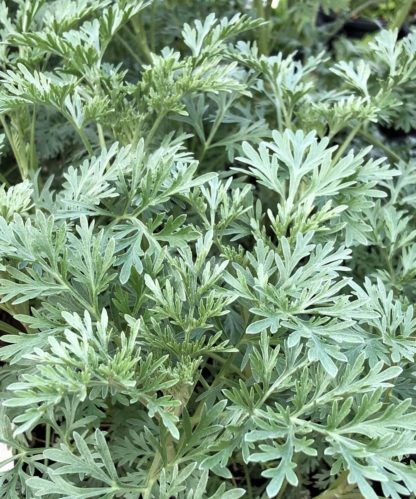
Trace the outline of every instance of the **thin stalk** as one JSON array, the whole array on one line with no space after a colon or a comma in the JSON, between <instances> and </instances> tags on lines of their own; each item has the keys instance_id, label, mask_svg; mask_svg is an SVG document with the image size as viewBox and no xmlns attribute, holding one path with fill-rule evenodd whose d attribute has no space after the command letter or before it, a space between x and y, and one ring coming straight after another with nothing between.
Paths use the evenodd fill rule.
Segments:
<instances>
[{"instance_id":1,"label":"thin stalk","mask_svg":"<svg viewBox=\"0 0 416 499\"><path fill-rule=\"evenodd\" d=\"M382 248L381 247L381 252L385 261L387 268L387 270L389 274L392 281L392 284L395 284L395 273L391 260L391 255L390 255Z\"/></svg>"},{"instance_id":2,"label":"thin stalk","mask_svg":"<svg viewBox=\"0 0 416 499\"><path fill-rule=\"evenodd\" d=\"M223 364L227 363L227 359L222 358L220 355L213 353L211 353L210 356L212 358L218 362L219 362L222 364ZM230 364L229 369L236 374L237 374L240 376L244 375L243 374L241 370L236 366L234 364Z\"/></svg>"},{"instance_id":3,"label":"thin stalk","mask_svg":"<svg viewBox=\"0 0 416 499\"><path fill-rule=\"evenodd\" d=\"M85 300L82 296L63 280L62 281L62 286L63 284L71 295L87 310L98 320L102 319L98 311Z\"/></svg>"},{"instance_id":4,"label":"thin stalk","mask_svg":"<svg viewBox=\"0 0 416 499\"><path fill-rule=\"evenodd\" d=\"M333 160L333 164L334 163L338 162L352 141L359 131L362 125L361 121L352 129L338 150Z\"/></svg>"},{"instance_id":5,"label":"thin stalk","mask_svg":"<svg viewBox=\"0 0 416 499\"><path fill-rule=\"evenodd\" d=\"M121 44L128 52L133 59L140 65L144 64L143 63L139 56L137 54L132 48L118 32L116 36L117 41L121 43Z\"/></svg>"},{"instance_id":6,"label":"thin stalk","mask_svg":"<svg viewBox=\"0 0 416 499\"><path fill-rule=\"evenodd\" d=\"M282 109L279 97L277 95L273 101L275 106L276 112L276 117L277 127L280 132L284 131L283 130L282 111Z\"/></svg>"},{"instance_id":7,"label":"thin stalk","mask_svg":"<svg viewBox=\"0 0 416 499\"><path fill-rule=\"evenodd\" d=\"M158 115L145 140L145 146L149 145L153 137L157 131L161 123L166 116L166 112L162 112L162 113Z\"/></svg>"},{"instance_id":8,"label":"thin stalk","mask_svg":"<svg viewBox=\"0 0 416 499\"><path fill-rule=\"evenodd\" d=\"M313 362L306 360L301 363L289 371L285 373L282 377L278 378L269 388L264 395L259 401L256 405L257 408L261 407L267 400L285 380L293 375L297 371L311 364Z\"/></svg>"},{"instance_id":9,"label":"thin stalk","mask_svg":"<svg viewBox=\"0 0 416 499\"><path fill-rule=\"evenodd\" d=\"M232 369L231 366L233 359L234 361L235 353L233 352L224 363L217 375L214 379L210 386L211 390L220 383L225 374L226 374ZM205 402L203 399L199 404L194 413L192 417L192 424L196 424L200 419L203 407L204 407Z\"/></svg>"},{"instance_id":10,"label":"thin stalk","mask_svg":"<svg viewBox=\"0 0 416 499\"><path fill-rule=\"evenodd\" d=\"M259 34L258 39L258 45L261 53L265 55L269 54L269 48L270 28L269 24L258 27ZM263 0L255 0L254 5L257 17L262 19L269 20L271 12L271 0L268 0L266 7L263 3Z\"/></svg>"},{"instance_id":11,"label":"thin stalk","mask_svg":"<svg viewBox=\"0 0 416 499\"><path fill-rule=\"evenodd\" d=\"M97 127L97 131L101 148L104 149L106 149L106 143L102 126L98 123L96 125Z\"/></svg>"},{"instance_id":12,"label":"thin stalk","mask_svg":"<svg viewBox=\"0 0 416 499\"><path fill-rule=\"evenodd\" d=\"M282 132L285 124L286 126L288 118L286 109L284 109L284 105L279 87L273 79L269 80L273 93L272 95L268 94L267 95L269 99L275 107L276 113L276 124L279 131ZM282 113L284 113L284 117L285 123L283 122L283 118Z\"/></svg>"},{"instance_id":13,"label":"thin stalk","mask_svg":"<svg viewBox=\"0 0 416 499\"><path fill-rule=\"evenodd\" d=\"M273 9L272 8L273 0L267 0L265 8L266 19L270 19L272 12Z\"/></svg>"},{"instance_id":14,"label":"thin stalk","mask_svg":"<svg viewBox=\"0 0 416 499\"><path fill-rule=\"evenodd\" d=\"M143 499L150 499L152 489L160 474L162 461L162 457L160 452L157 452L149 470L143 494ZM189 385L185 385L181 391L180 395L182 395L179 406L175 408L174 412L175 416L180 416L184 408L187 404L193 392L193 388L190 389ZM168 440L166 444L166 451L169 461L173 462L175 457L175 451L171 435L169 434ZM195 384L191 386L195 387Z\"/></svg>"},{"instance_id":15,"label":"thin stalk","mask_svg":"<svg viewBox=\"0 0 416 499\"><path fill-rule=\"evenodd\" d=\"M360 130L360 135L364 138L371 144L380 149L387 155L390 160L394 162L398 162L401 161L401 157L394 151L389 147L381 141L366 131L362 130L361 132Z\"/></svg>"},{"instance_id":16,"label":"thin stalk","mask_svg":"<svg viewBox=\"0 0 416 499\"><path fill-rule=\"evenodd\" d=\"M154 458L150 468L148 474L143 495L143 499L150 499L153 486L156 481L159 474L159 468L162 461L161 455L158 451Z\"/></svg>"},{"instance_id":17,"label":"thin stalk","mask_svg":"<svg viewBox=\"0 0 416 499\"><path fill-rule=\"evenodd\" d=\"M50 446L51 440L51 426L48 424L46 424L45 437L45 447L47 450ZM45 466L48 466L49 462L47 458L45 458L44 462Z\"/></svg>"},{"instance_id":18,"label":"thin stalk","mask_svg":"<svg viewBox=\"0 0 416 499\"><path fill-rule=\"evenodd\" d=\"M351 12L351 17L353 18L358 16L358 14L367 8L374 4L378 4L379 2L379 0L369 0L365 2L364 2L356 8Z\"/></svg>"},{"instance_id":19,"label":"thin stalk","mask_svg":"<svg viewBox=\"0 0 416 499\"><path fill-rule=\"evenodd\" d=\"M203 159L206 153L209 149L214 138L219 128L223 121L224 116L227 111L235 99L230 99L228 103L221 109L217 115L208 137L204 143L200 154L198 159L200 163Z\"/></svg>"},{"instance_id":20,"label":"thin stalk","mask_svg":"<svg viewBox=\"0 0 416 499\"><path fill-rule=\"evenodd\" d=\"M390 28L391 29L400 29L405 22L407 17L408 17L410 10L412 7L414 0L403 0L401 5L398 9L396 15L391 23Z\"/></svg>"},{"instance_id":21,"label":"thin stalk","mask_svg":"<svg viewBox=\"0 0 416 499\"><path fill-rule=\"evenodd\" d=\"M80 128L74 123L75 128L82 142L91 157L94 154L92 146L87 136L84 131Z\"/></svg>"},{"instance_id":22,"label":"thin stalk","mask_svg":"<svg viewBox=\"0 0 416 499\"><path fill-rule=\"evenodd\" d=\"M210 387L209 384L202 375L202 373L199 377L198 381L200 382L207 391L209 391Z\"/></svg>"},{"instance_id":23,"label":"thin stalk","mask_svg":"<svg viewBox=\"0 0 416 499\"><path fill-rule=\"evenodd\" d=\"M264 0L255 0L254 3L254 5L257 17L262 18L264 18L265 12L263 1Z\"/></svg>"},{"instance_id":24,"label":"thin stalk","mask_svg":"<svg viewBox=\"0 0 416 499\"><path fill-rule=\"evenodd\" d=\"M282 105L282 110L284 118L284 123L286 128L288 129L292 129L291 117L291 113L289 112L284 104L283 100L281 101Z\"/></svg>"},{"instance_id":25,"label":"thin stalk","mask_svg":"<svg viewBox=\"0 0 416 499\"><path fill-rule=\"evenodd\" d=\"M150 33L149 35L150 39L150 48L152 52L155 52L155 43L156 37L155 37L156 17L156 11L157 3L158 2L154 1L151 8L151 12Z\"/></svg>"},{"instance_id":26,"label":"thin stalk","mask_svg":"<svg viewBox=\"0 0 416 499\"><path fill-rule=\"evenodd\" d=\"M305 414L310 410L320 406L328 403L329 401L345 399L346 398L353 393L347 385L341 390L334 388L331 390L321 394L307 403L306 403L297 411L291 415L291 420L298 423L300 425L307 425L311 427L311 428L324 434L330 434L330 432L323 427L319 425L299 418Z\"/></svg>"},{"instance_id":27,"label":"thin stalk","mask_svg":"<svg viewBox=\"0 0 416 499\"><path fill-rule=\"evenodd\" d=\"M139 47L143 55L146 62L150 64L152 63L152 55L147 41L146 32L143 21L142 16L139 14L132 19L132 24L135 35L135 39L137 40Z\"/></svg>"},{"instance_id":28,"label":"thin stalk","mask_svg":"<svg viewBox=\"0 0 416 499\"><path fill-rule=\"evenodd\" d=\"M89 303L73 288L65 281L59 273L52 270L45 265L40 262L39 261L39 265L48 273L76 299L76 300L98 320L102 317L97 308L94 307Z\"/></svg>"},{"instance_id":29,"label":"thin stalk","mask_svg":"<svg viewBox=\"0 0 416 499\"><path fill-rule=\"evenodd\" d=\"M347 480L349 472L344 470L338 478L330 487L330 488L318 495L313 499L337 499L347 494L345 493L352 492L356 488L356 484L348 484ZM361 494L357 494L356 499L362 498ZM351 497L350 495L347 497Z\"/></svg>"},{"instance_id":30,"label":"thin stalk","mask_svg":"<svg viewBox=\"0 0 416 499\"><path fill-rule=\"evenodd\" d=\"M62 113L63 115L69 122L77 133L81 140L84 146L88 152L90 156L93 156L93 149L91 144L88 138L83 129L79 127L70 114L65 112L66 113Z\"/></svg>"},{"instance_id":31,"label":"thin stalk","mask_svg":"<svg viewBox=\"0 0 416 499\"><path fill-rule=\"evenodd\" d=\"M248 467L246 463L244 461L243 463L243 467L244 471L247 496L250 499L254 499L253 489L252 486L251 479Z\"/></svg>"},{"instance_id":32,"label":"thin stalk","mask_svg":"<svg viewBox=\"0 0 416 499\"><path fill-rule=\"evenodd\" d=\"M30 143L30 168L34 171L38 168L38 164L35 141L36 121L36 106L34 106L32 116L31 124Z\"/></svg>"},{"instance_id":33,"label":"thin stalk","mask_svg":"<svg viewBox=\"0 0 416 499\"><path fill-rule=\"evenodd\" d=\"M289 486L289 482L285 478L282 485L282 486L277 496L276 495L276 499L284 499L286 496L287 487ZM294 464L295 462L296 468L296 473L299 478L299 470L298 463L300 455L298 454L294 454L293 459Z\"/></svg>"},{"instance_id":34,"label":"thin stalk","mask_svg":"<svg viewBox=\"0 0 416 499\"><path fill-rule=\"evenodd\" d=\"M18 168L22 179L27 178L28 174L28 167L26 158L21 156L21 152L17 146L14 140L12 132L4 117L0 115L0 121L2 125L15 157Z\"/></svg>"},{"instance_id":35,"label":"thin stalk","mask_svg":"<svg viewBox=\"0 0 416 499\"><path fill-rule=\"evenodd\" d=\"M120 484L117 485L111 489L111 492L130 492L140 494L141 494L146 491L145 490L143 487L127 487L123 485L118 485Z\"/></svg>"},{"instance_id":36,"label":"thin stalk","mask_svg":"<svg viewBox=\"0 0 416 499\"><path fill-rule=\"evenodd\" d=\"M284 492L285 494L288 484L288 483L287 479L284 479L282 486L280 490L280 491L276 497L276 499L282 499L284 496Z\"/></svg>"}]
</instances>

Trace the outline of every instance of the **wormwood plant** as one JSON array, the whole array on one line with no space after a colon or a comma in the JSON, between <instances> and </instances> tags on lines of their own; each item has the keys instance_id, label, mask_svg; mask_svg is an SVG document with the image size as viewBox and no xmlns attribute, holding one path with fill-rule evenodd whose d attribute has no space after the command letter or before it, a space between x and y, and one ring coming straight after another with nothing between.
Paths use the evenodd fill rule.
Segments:
<instances>
[{"instance_id":1,"label":"wormwood plant","mask_svg":"<svg viewBox=\"0 0 416 499\"><path fill-rule=\"evenodd\" d=\"M335 26L314 23L319 9L335 9L342 17L360 8L353 2L283 2L274 10L274 2L206 1L60 0L0 1L0 93L1 151L0 226L1 372L0 439L14 454L0 465L13 464L0 474L1 498L178 498L189 499L284 498L359 499L414 497L416 490L416 444L415 375L416 181L415 142L411 135L388 143L378 126L408 132L416 128L416 31L399 40L398 30L382 31L365 41L337 40L325 48ZM296 22L282 24L293 15Z\"/></svg>"}]
</instances>

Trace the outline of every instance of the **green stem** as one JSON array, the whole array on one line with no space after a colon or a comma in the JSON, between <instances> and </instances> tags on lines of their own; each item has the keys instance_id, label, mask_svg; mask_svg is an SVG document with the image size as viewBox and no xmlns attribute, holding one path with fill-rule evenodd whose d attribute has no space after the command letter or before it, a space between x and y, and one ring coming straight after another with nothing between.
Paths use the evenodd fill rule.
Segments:
<instances>
[{"instance_id":1,"label":"green stem","mask_svg":"<svg viewBox=\"0 0 416 499\"><path fill-rule=\"evenodd\" d=\"M252 486L251 479L248 467L246 463L244 462L243 461L243 466L245 478L246 485L247 491L247 495L249 499L254 499L253 489Z\"/></svg>"},{"instance_id":2,"label":"green stem","mask_svg":"<svg viewBox=\"0 0 416 499\"><path fill-rule=\"evenodd\" d=\"M100 145L102 149L106 149L106 143L102 126L98 123L97 124L97 129Z\"/></svg>"},{"instance_id":3,"label":"green stem","mask_svg":"<svg viewBox=\"0 0 416 499\"><path fill-rule=\"evenodd\" d=\"M134 37L137 39L139 47L143 55L146 62L150 64L152 63L152 55L148 44L142 16L139 14L132 19L132 24L134 32L136 36Z\"/></svg>"},{"instance_id":4,"label":"green stem","mask_svg":"<svg viewBox=\"0 0 416 499\"><path fill-rule=\"evenodd\" d=\"M273 101L276 111L276 120L277 128L281 133L283 130L282 109L282 107L280 102L280 98L276 95Z\"/></svg>"},{"instance_id":5,"label":"green stem","mask_svg":"<svg viewBox=\"0 0 416 499\"><path fill-rule=\"evenodd\" d=\"M381 240L379 246L380 252L384 260L389 274L391 279L391 282L394 286L396 283L395 275L396 275L393 265L392 260L393 255L394 257L394 251L388 252L383 248L382 244Z\"/></svg>"},{"instance_id":6,"label":"green stem","mask_svg":"<svg viewBox=\"0 0 416 499\"><path fill-rule=\"evenodd\" d=\"M342 497L348 493L353 491L357 486L354 484L348 484L348 471L344 471L330 487L330 488L325 491L314 498L315 499L337 499ZM363 497L359 494L356 497L356 499Z\"/></svg>"},{"instance_id":7,"label":"green stem","mask_svg":"<svg viewBox=\"0 0 416 499\"><path fill-rule=\"evenodd\" d=\"M157 117L152 126L145 140L145 146L148 146L151 142L161 123L166 116L166 112L161 112Z\"/></svg>"},{"instance_id":8,"label":"green stem","mask_svg":"<svg viewBox=\"0 0 416 499\"><path fill-rule=\"evenodd\" d=\"M161 455L158 451L154 458L150 468L148 474L143 495L143 499L150 499L153 486L156 481L159 474L159 468L162 461Z\"/></svg>"},{"instance_id":9,"label":"green stem","mask_svg":"<svg viewBox=\"0 0 416 499\"><path fill-rule=\"evenodd\" d=\"M237 353L233 352L224 363L217 375L214 379L210 386L210 391L219 384L223 378L232 368L231 366L233 361L236 354ZM192 424L194 425L199 422L205 402L205 400L202 400L197 407L192 417Z\"/></svg>"},{"instance_id":10,"label":"green stem","mask_svg":"<svg viewBox=\"0 0 416 499\"><path fill-rule=\"evenodd\" d=\"M385 153L392 162L397 162L401 161L401 157L394 151L389 147L386 145L381 141L366 131L362 130L361 132L360 130L360 135L364 138L371 144L380 149Z\"/></svg>"},{"instance_id":11,"label":"green stem","mask_svg":"<svg viewBox=\"0 0 416 499\"><path fill-rule=\"evenodd\" d=\"M402 4L398 9L397 13L392 22L391 21L390 29L400 29L405 22L408 15L413 4L414 0L402 0Z\"/></svg>"},{"instance_id":12,"label":"green stem","mask_svg":"<svg viewBox=\"0 0 416 499\"><path fill-rule=\"evenodd\" d=\"M358 14L367 8L374 4L378 4L379 2L379 0L369 0L365 2L364 2L356 8L351 12L351 16L352 18L357 17Z\"/></svg>"},{"instance_id":13,"label":"green stem","mask_svg":"<svg viewBox=\"0 0 416 499\"><path fill-rule=\"evenodd\" d=\"M33 110L32 117L31 125L30 142L30 168L34 171L36 170L38 166L38 162L37 158L35 141L36 121L36 105Z\"/></svg>"},{"instance_id":14,"label":"green stem","mask_svg":"<svg viewBox=\"0 0 416 499\"><path fill-rule=\"evenodd\" d=\"M117 33L116 38L121 44L128 52L133 59L140 65L144 64L143 63L139 56L137 54L121 35Z\"/></svg>"},{"instance_id":15,"label":"green stem","mask_svg":"<svg viewBox=\"0 0 416 499\"><path fill-rule=\"evenodd\" d=\"M77 130L78 134L81 139L82 142L91 157L94 154L92 146L88 138L83 129L79 128L74 122L75 129Z\"/></svg>"},{"instance_id":16,"label":"green stem","mask_svg":"<svg viewBox=\"0 0 416 499\"><path fill-rule=\"evenodd\" d=\"M285 479L280 490L280 491L276 497L276 499L282 499L287 488L288 484L288 483L287 479Z\"/></svg>"},{"instance_id":17,"label":"green stem","mask_svg":"<svg viewBox=\"0 0 416 499\"><path fill-rule=\"evenodd\" d=\"M21 152L17 146L14 140L13 134L11 130L4 117L5 116L0 116L0 121L2 125L5 132L7 138L12 149L22 179L27 178L28 174L28 167L27 160L24 154L22 158Z\"/></svg>"},{"instance_id":18,"label":"green stem","mask_svg":"<svg viewBox=\"0 0 416 499\"><path fill-rule=\"evenodd\" d=\"M282 110L284 118L284 122L286 129L292 129L291 116L291 112L289 112L284 104L283 100L281 101L282 105Z\"/></svg>"},{"instance_id":19,"label":"green stem","mask_svg":"<svg viewBox=\"0 0 416 499\"><path fill-rule=\"evenodd\" d=\"M45 437L45 449L47 449L50 447L51 439L51 426L48 424L46 424ZM49 463L47 458L45 458L44 462L45 466L48 466L48 462Z\"/></svg>"},{"instance_id":20,"label":"green stem","mask_svg":"<svg viewBox=\"0 0 416 499\"><path fill-rule=\"evenodd\" d=\"M279 86L278 86L276 82L271 75L268 75L267 78L270 84L272 90L272 94L267 93L267 96L274 106L276 111L276 126L281 133L284 129L284 125L288 125L288 118L287 111L285 108ZM284 118L284 124L283 121L283 116ZM291 128L290 126L287 128Z\"/></svg>"},{"instance_id":21,"label":"green stem","mask_svg":"<svg viewBox=\"0 0 416 499\"><path fill-rule=\"evenodd\" d=\"M219 362L222 364L228 363L227 362L228 359L226 359L222 358L220 355L213 353L211 353L210 356L212 358L218 362ZM243 374L241 370L236 366L234 364L230 364L229 367L230 371L231 371L240 376L244 375Z\"/></svg>"},{"instance_id":22,"label":"green stem","mask_svg":"<svg viewBox=\"0 0 416 499\"><path fill-rule=\"evenodd\" d=\"M149 35L150 39L150 48L152 52L155 52L155 37L156 17L156 13L157 3L155 0L152 5L151 12L150 33Z\"/></svg>"},{"instance_id":23,"label":"green stem","mask_svg":"<svg viewBox=\"0 0 416 499\"><path fill-rule=\"evenodd\" d=\"M333 160L334 164L338 162L356 135L359 131L363 123L359 122L350 132L342 144L339 148Z\"/></svg>"},{"instance_id":24,"label":"green stem","mask_svg":"<svg viewBox=\"0 0 416 499\"><path fill-rule=\"evenodd\" d=\"M264 8L263 1L261 0L255 0L254 3L254 4L256 15L259 18L264 18L265 13Z\"/></svg>"},{"instance_id":25,"label":"green stem","mask_svg":"<svg viewBox=\"0 0 416 499\"><path fill-rule=\"evenodd\" d=\"M296 366L292 369L288 371L282 376L277 379L270 387L256 405L257 408L260 408L267 400L285 380L293 375L297 371L311 364L312 362L308 360L304 360L303 362Z\"/></svg>"},{"instance_id":26,"label":"green stem","mask_svg":"<svg viewBox=\"0 0 416 499\"><path fill-rule=\"evenodd\" d=\"M230 100L221 108L216 117L207 139L204 143L200 154L198 159L201 163L206 153L209 149L214 138L219 128L223 121L224 116L233 102L234 102L234 98L230 98Z\"/></svg>"},{"instance_id":27,"label":"green stem","mask_svg":"<svg viewBox=\"0 0 416 499\"><path fill-rule=\"evenodd\" d=\"M61 111L63 115L68 121L72 126L77 133L90 156L93 156L93 149L91 144L86 134L82 128L80 128L69 113L63 112Z\"/></svg>"},{"instance_id":28,"label":"green stem","mask_svg":"<svg viewBox=\"0 0 416 499\"><path fill-rule=\"evenodd\" d=\"M160 474L162 462L162 455L158 451L155 455L149 470L143 494L143 499L150 499L152 489ZM182 386L179 395L180 405L174 409L174 415L179 417L181 415L184 408L187 404L193 392L194 383L191 388L187 384ZM175 450L172 438L170 434L165 445L166 452L168 463L173 463L175 459Z\"/></svg>"},{"instance_id":29,"label":"green stem","mask_svg":"<svg viewBox=\"0 0 416 499\"><path fill-rule=\"evenodd\" d=\"M258 44L260 52L265 55L268 55L270 48L269 37L270 39L270 27L269 23L259 27L258 30ZM266 9L264 5L262 0L255 0L254 5L257 17L262 19L269 20L270 15L271 11L271 0L268 0L266 7Z\"/></svg>"},{"instance_id":30,"label":"green stem","mask_svg":"<svg viewBox=\"0 0 416 499\"><path fill-rule=\"evenodd\" d=\"M66 282L59 273L55 272L47 266L39 263L42 268L48 273L74 297L76 301L86 309L92 315L98 320L100 320L101 316L97 307L93 306L89 303L72 287Z\"/></svg>"}]
</instances>

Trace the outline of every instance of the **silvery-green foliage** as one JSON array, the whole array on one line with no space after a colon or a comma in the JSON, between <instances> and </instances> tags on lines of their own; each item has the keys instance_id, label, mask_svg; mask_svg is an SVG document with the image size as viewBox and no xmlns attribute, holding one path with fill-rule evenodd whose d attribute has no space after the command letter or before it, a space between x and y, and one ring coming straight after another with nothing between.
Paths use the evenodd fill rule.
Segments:
<instances>
[{"instance_id":1,"label":"silvery-green foliage","mask_svg":"<svg viewBox=\"0 0 416 499\"><path fill-rule=\"evenodd\" d=\"M416 216L415 141L410 137L387 142L378 125L409 131L415 129L416 32L399 39L398 29L384 30L362 41L338 41L327 51L323 42L334 36L345 18L359 9L359 1L304 0L300 2L242 1L19 0L0 3L0 302L1 360L0 440L13 452L0 476L0 498L228 499L273 497L295 499L300 497L341 498L413 497L416 492L415 338ZM339 17L325 26L316 22L320 12L336 11Z\"/></svg>"}]
</instances>

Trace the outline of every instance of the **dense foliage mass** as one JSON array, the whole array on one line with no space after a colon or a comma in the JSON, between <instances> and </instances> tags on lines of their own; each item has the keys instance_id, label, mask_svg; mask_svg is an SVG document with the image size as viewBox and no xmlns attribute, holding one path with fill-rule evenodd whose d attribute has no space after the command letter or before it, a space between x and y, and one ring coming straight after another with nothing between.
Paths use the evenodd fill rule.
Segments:
<instances>
[{"instance_id":1,"label":"dense foliage mass","mask_svg":"<svg viewBox=\"0 0 416 499\"><path fill-rule=\"evenodd\" d=\"M416 31L406 26L412 1L374 11L377 16L389 11L369 36L349 39L345 23L371 13L371 2L338 1L146 0L0 0L0 116L1 130L0 245L1 371L0 439L13 452L0 473L0 498L96 498L191 499L284 498L359 499L414 497L416 490L416 405L415 394L416 315L414 310L416 267Z\"/></svg>"}]
</instances>

